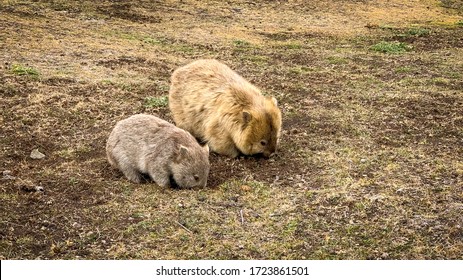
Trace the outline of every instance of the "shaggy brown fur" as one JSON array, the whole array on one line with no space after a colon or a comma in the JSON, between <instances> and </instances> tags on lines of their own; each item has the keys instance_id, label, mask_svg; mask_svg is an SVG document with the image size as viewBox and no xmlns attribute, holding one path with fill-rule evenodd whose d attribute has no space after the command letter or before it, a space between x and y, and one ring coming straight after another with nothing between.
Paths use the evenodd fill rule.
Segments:
<instances>
[{"instance_id":1,"label":"shaggy brown fur","mask_svg":"<svg viewBox=\"0 0 463 280\"><path fill-rule=\"evenodd\" d=\"M247 155L261 154L268 157L276 151L281 128L281 113L277 106L277 100L272 97L264 97L259 90L227 66L215 60L199 60L175 70L171 78L171 84L169 96L169 106L176 125L190 132L194 136L203 141L207 141L210 148L214 152L236 158L240 153Z\"/></svg>"}]
</instances>

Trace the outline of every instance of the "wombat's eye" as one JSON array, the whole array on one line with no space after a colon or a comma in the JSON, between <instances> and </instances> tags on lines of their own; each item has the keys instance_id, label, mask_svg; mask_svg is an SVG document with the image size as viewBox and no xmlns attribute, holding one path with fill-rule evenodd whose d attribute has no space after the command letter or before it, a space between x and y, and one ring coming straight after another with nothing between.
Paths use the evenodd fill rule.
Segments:
<instances>
[{"instance_id":1,"label":"wombat's eye","mask_svg":"<svg viewBox=\"0 0 463 280\"><path fill-rule=\"evenodd\" d=\"M194 177L195 181L198 181L199 180L199 176L197 175L192 176Z\"/></svg>"},{"instance_id":2,"label":"wombat's eye","mask_svg":"<svg viewBox=\"0 0 463 280\"><path fill-rule=\"evenodd\" d=\"M266 146L267 145L267 141L265 140L261 140L260 143L262 146Z\"/></svg>"}]
</instances>

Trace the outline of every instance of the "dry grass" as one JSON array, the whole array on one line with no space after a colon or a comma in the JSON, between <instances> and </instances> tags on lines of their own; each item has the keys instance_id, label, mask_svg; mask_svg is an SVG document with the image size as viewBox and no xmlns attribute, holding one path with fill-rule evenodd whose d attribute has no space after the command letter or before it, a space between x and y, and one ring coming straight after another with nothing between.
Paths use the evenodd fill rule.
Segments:
<instances>
[{"instance_id":1,"label":"dry grass","mask_svg":"<svg viewBox=\"0 0 463 280\"><path fill-rule=\"evenodd\" d=\"M463 250L463 73L463 11L457 1L369 1L296 1L282 2L214 1L208 4L191 1L80 1L78 5L68 1L12 1L1 1L0 36L0 172L0 192L0 259L77 259L370 259L461 259ZM105 141L115 123L125 117L142 112L154 114L171 121L165 98L172 70L194 59L208 57L222 60L271 95L276 96L283 112L283 134L278 155L270 160L251 158L229 159L213 154L209 188L201 190L164 190L152 184L134 185L106 163L104 149ZM370 49L381 42L395 42L411 48L395 54ZM33 160L28 155L36 148L45 155L45 159Z\"/></svg>"}]
</instances>

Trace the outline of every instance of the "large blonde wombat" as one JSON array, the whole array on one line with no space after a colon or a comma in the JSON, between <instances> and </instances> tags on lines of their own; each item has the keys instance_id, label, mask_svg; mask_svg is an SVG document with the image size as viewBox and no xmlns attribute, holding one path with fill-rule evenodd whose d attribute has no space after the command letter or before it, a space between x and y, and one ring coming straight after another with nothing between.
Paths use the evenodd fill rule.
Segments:
<instances>
[{"instance_id":1,"label":"large blonde wombat","mask_svg":"<svg viewBox=\"0 0 463 280\"><path fill-rule=\"evenodd\" d=\"M277 100L272 97L264 97L259 90L227 66L215 60L198 60L178 69L172 74L169 98L169 106L177 126L186 130L199 139L207 142L212 151L235 158L241 153L247 155L261 154L268 157L276 151L281 128L281 113L277 106Z\"/></svg>"},{"instance_id":2,"label":"large blonde wombat","mask_svg":"<svg viewBox=\"0 0 463 280\"><path fill-rule=\"evenodd\" d=\"M148 174L154 182L160 186L177 186L183 188L206 187L209 170L209 150L207 146L201 147L193 136L189 133L163 120L151 115L138 114L118 122L109 136L106 147L107 157L111 165L121 170L128 179L136 183L140 183L143 174Z\"/></svg>"}]
</instances>

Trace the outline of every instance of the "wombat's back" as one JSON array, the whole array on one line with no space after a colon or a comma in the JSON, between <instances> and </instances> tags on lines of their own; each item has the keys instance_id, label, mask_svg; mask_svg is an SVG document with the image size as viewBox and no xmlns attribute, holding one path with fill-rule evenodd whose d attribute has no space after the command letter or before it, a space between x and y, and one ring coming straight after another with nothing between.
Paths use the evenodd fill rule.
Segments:
<instances>
[{"instance_id":1,"label":"wombat's back","mask_svg":"<svg viewBox=\"0 0 463 280\"><path fill-rule=\"evenodd\" d=\"M141 179L141 174L147 174L160 186L170 185L170 177L180 187L206 186L209 169L208 148L200 146L196 140L190 133L154 116L142 114L138 114L118 122L111 133L107 141L106 149L108 160L113 166L121 170L129 180L139 183Z\"/></svg>"},{"instance_id":2,"label":"wombat's back","mask_svg":"<svg viewBox=\"0 0 463 280\"><path fill-rule=\"evenodd\" d=\"M219 61L211 59L206 59L202 60L198 60L175 70L171 78L171 86L169 96L169 106L173 116L176 125L192 133L195 137L204 138L205 134L205 126L203 121L206 121L215 115L219 115L229 113L233 110L240 110L245 106L249 106L257 100L253 100L261 96L259 90L227 66Z\"/></svg>"},{"instance_id":3,"label":"wombat's back","mask_svg":"<svg viewBox=\"0 0 463 280\"><path fill-rule=\"evenodd\" d=\"M112 166L120 168L120 160L122 159L133 166L137 166L141 165L139 161L144 157L151 143L160 143L167 138L168 134L158 133L160 129L164 129L173 125L165 121L154 116L143 114L137 114L118 122L112 131L107 141L106 148L108 160Z\"/></svg>"},{"instance_id":4,"label":"wombat's back","mask_svg":"<svg viewBox=\"0 0 463 280\"><path fill-rule=\"evenodd\" d=\"M177 69L171 77L171 86L169 96L169 106L176 125L188 131L198 138L207 141L213 151L234 157L240 153L247 154L263 153L265 155L269 155L274 152L281 127L281 114L274 98L264 97L258 89L224 64L217 61L218 60L198 60Z\"/></svg>"}]
</instances>

